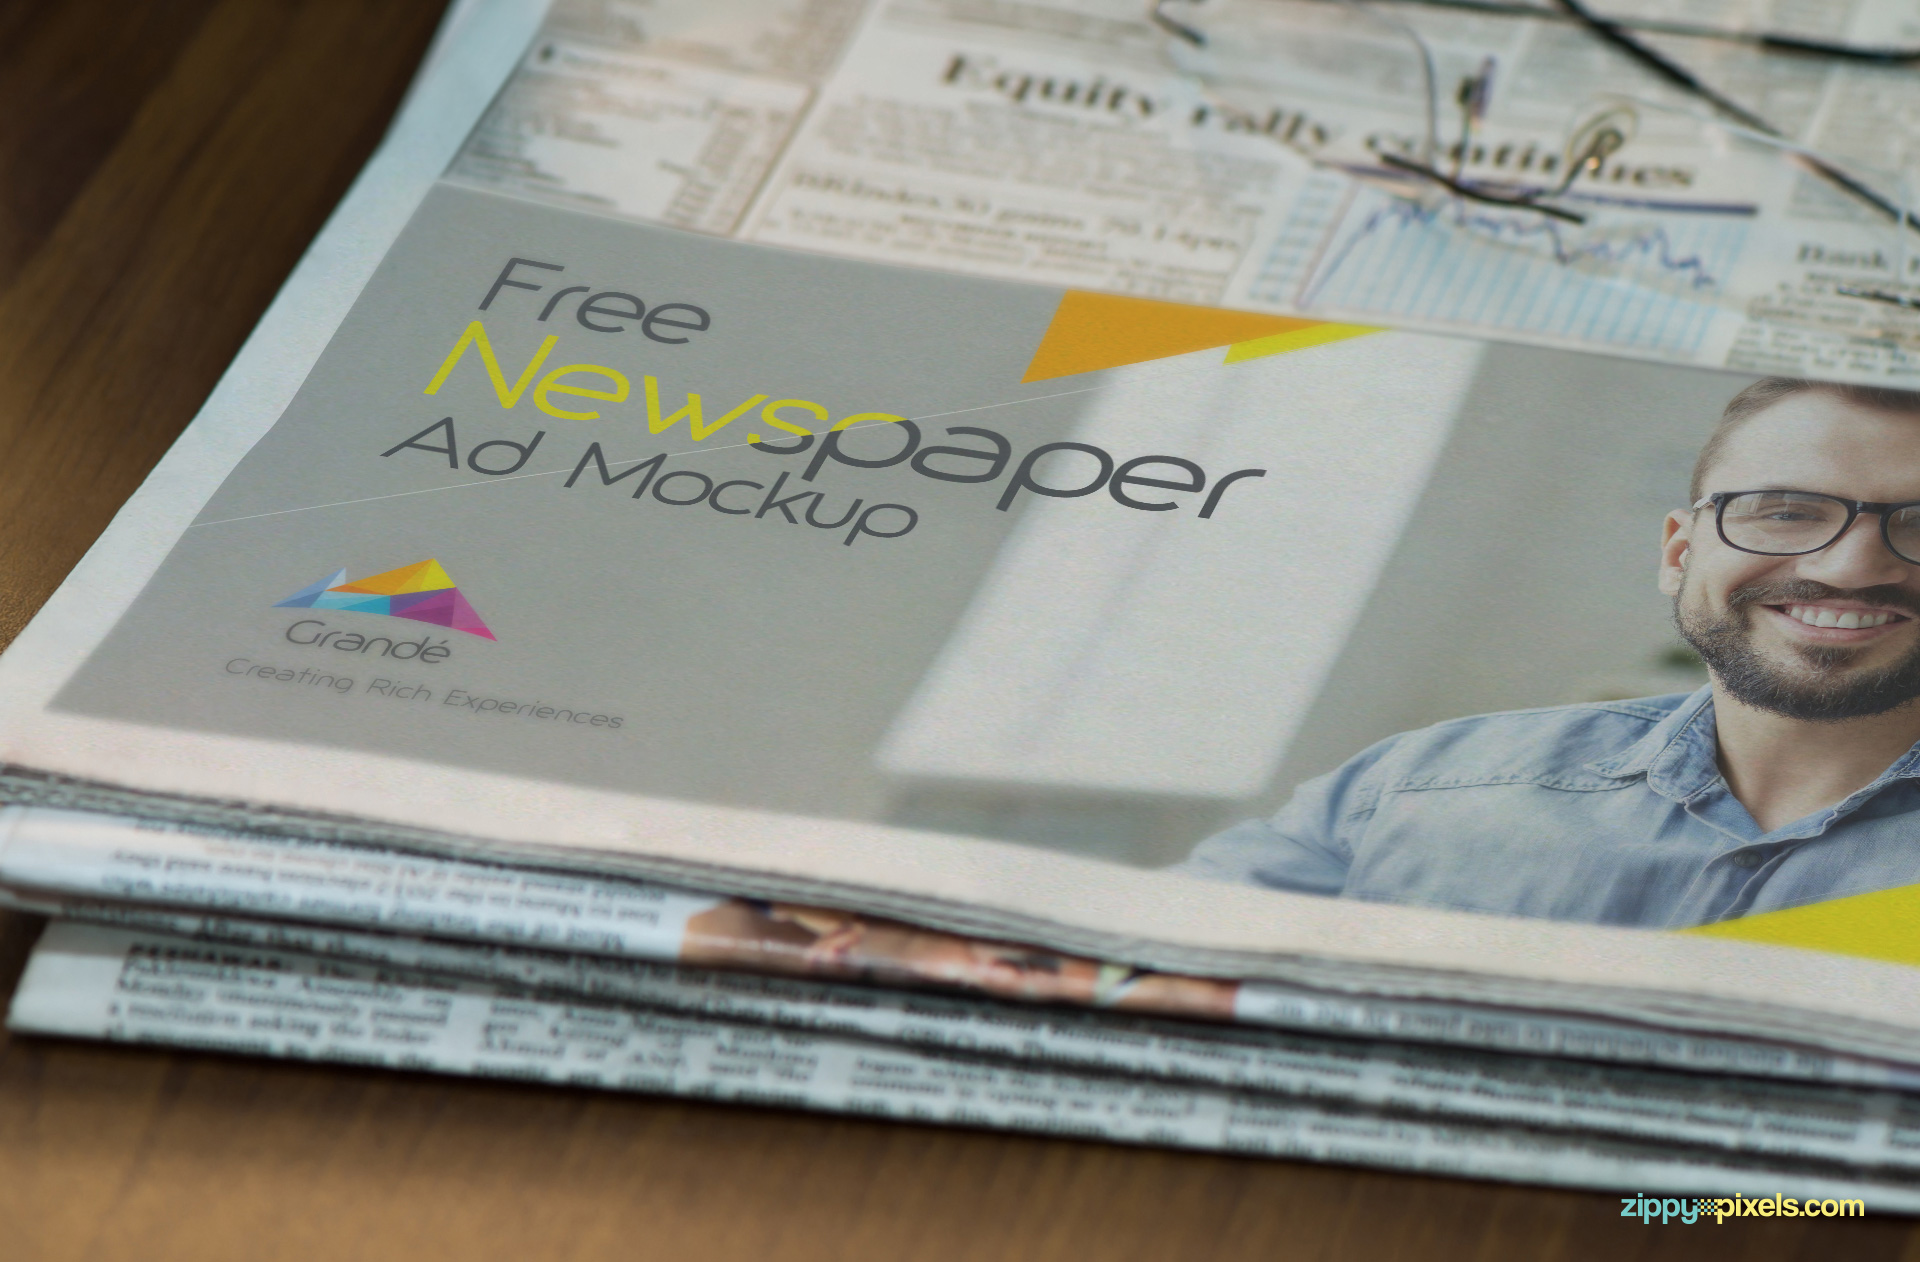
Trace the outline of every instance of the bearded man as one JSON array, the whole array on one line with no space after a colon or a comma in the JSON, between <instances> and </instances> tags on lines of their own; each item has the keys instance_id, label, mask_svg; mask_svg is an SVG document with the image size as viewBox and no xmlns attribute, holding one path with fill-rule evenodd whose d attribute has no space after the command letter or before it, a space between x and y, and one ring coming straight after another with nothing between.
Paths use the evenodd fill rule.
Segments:
<instances>
[{"instance_id":1,"label":"bearded man","mask_svg":"<svg viewBox=\"0 0 1920 1262\"><path fill-rule=\"evenodd\" d=\"M1709 667L1709 685L1683 695L1474 716L1391 737L1301 788L1275 817L1243 823L1203 842L1181 867L1196 876L1355 899L1609 924L1682 927L1920 882L1920 545L1920 393L1769 377L1736 394L1696 462L1690 505L1665 519L1658 585L1673 601L1675 625Z\"/></svg>"}]
</instances>

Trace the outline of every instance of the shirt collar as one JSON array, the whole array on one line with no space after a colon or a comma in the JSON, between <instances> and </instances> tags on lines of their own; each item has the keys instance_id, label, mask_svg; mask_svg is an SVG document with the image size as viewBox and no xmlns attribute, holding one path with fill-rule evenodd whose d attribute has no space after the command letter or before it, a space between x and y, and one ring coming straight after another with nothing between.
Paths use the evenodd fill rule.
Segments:
<instances>
[{"instance_id":1,"label":"shirt collar","mask_svg":"<svg viewBox=\"0 0 1920 1262\"><path fill-rule=\"evenodd\" d=\"M1586 770L1611 778L1622 779L1645 775L1650 789L1674 800L1684 801L1722 782L1718 763L1712 687L1708 684L1689 696L1647 733L1618 754L1586 764ZM1920 743L1916 743L1870 784L1833 809L1844 812L1898 779L1920 779Z\"/></svg>"},{"instance_id":2,"label":"shirt collar","mask_svg":"<svg viewBox=\"0 0 1920 1262\"><path fill-rule=\"evenodd\" d=\"M1644 775L1651 790L1676 800L1685 800L1720 781L1713 716L1712 689L1708 684L1690 695L1647 733L1616 755L1586 764L1589 771L1618 780Z\"/></svg>"}]
</instances>

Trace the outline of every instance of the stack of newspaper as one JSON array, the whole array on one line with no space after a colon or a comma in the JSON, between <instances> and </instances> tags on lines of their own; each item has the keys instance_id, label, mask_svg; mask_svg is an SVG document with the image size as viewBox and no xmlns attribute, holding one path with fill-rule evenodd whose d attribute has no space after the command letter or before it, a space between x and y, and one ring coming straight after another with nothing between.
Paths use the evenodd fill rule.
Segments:
<instances>
[{"instance_id":1,"label":"stack of newspaper","mask_svg":"<svg viewBox=\"0 0 1920 1262\"><path fill-rule=\"evenodd\" d=\"M396 127L187 433L0 663L0 898L53 917L12 1003L15 1030L660 1093L1657 1194L1779 1196L1806 1213L1920 1209L1920 716L1920 363L1911 308L1846 292L1912 293L1900 243L1801 169L1659 115L1659 88L1614 65L1613 141L1594 147L1591 100L1541 104L1583 61L1550 14L1395 16L1339 5L596 0L459 4ZM1401 184L1377 158L1422 128L1417 52L1480 83L1445 182ZM1844 144L1847 101L1920 109L1912 83L1795 64L1791 99L1806 146ZM1854 25L1822 37L1885 42L1915 34L1844 7ZM1501 98L1467 46L1496 45L1519 86ZM1253 73L1219 50L1280 49L1300 64ZM1691 35L1730 74L1756 58Z\"/></svg>"}]
</instances>

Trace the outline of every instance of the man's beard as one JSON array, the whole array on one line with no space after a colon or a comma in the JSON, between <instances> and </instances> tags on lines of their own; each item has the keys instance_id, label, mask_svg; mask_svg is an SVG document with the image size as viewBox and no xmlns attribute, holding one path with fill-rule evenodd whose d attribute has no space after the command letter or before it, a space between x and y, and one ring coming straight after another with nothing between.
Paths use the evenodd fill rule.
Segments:
<instances>
[{"instance_id":1,"label":"man's beard","mask_svg":"<svg viewBox=\"0 0 1920 1262\"><path fill-rule=\"evenodd\" d=\"M1683 604L1685 588L1674 598L1673 617L1682 637L1696 650L1728 693L1745 704L1800 721L1836 722L1886 713L1920 697L1920 642L1892 664L1872 671L1848 670L1870 647L1794 646L1791 650L1806 668L1804 675L1791 675L1764 657L1754 644L1753 611L1757 606L1808 603L1834 599L1855 600L1920 616L1920 597L1893 585L1845 591L1805 579L1740 587L1730 594L1728 611L1719 617L1691 613Z\"/></svg>"}]
</instances>

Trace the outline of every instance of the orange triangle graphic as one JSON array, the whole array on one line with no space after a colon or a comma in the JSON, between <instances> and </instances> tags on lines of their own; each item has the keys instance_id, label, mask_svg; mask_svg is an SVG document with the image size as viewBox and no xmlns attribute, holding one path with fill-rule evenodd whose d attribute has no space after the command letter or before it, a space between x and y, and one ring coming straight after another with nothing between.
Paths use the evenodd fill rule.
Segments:
<instances>
[{"instance_id":1,"label":"orange triangle graphic","mask_svg":"<svg viewBox=\"0 0 1920 1262\"><path fill-rule=\"evenodd\" d=\"M1032 382L1139 363L1297 331L1319 325L1322 321L1079 291L1066 292L1021 381Z\"/></svg>"}]
</instances>

